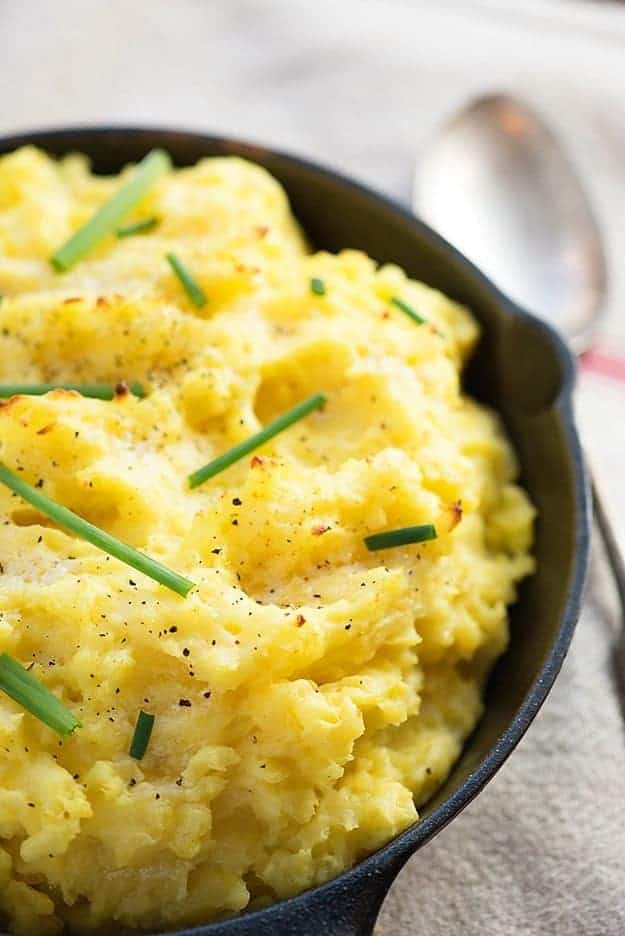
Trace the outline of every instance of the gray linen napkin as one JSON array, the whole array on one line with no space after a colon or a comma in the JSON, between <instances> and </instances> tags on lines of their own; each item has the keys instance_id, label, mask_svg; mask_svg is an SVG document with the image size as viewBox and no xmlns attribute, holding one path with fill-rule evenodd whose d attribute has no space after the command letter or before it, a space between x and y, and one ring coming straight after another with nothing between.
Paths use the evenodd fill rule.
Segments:
<instances>
[{"instance_id":1,"label":"gray linen napkin","mask_svg":"<svg viewBox=\"0 0 625 936\"><path fill-rule=\"evenodd\" d=\"M565 138L592 189L612 262L612 301L605 327L611 338L625 338L625 320L618 315L625 299L625 158L625 13L619 5L527 0L522 6L495 0L314 0L223 0L219 2L148 0L65 0L61 8L55 0L0 0L0 132L64 123L133 122L190 126L270 142L331 164L401 198L408 199L414 157L438 120L472 94L497 87L523 94L544 111ZM603 557L597 553L584 611L569 658L551 696L517 752L470 808L408 864L382 910L379 927L384 936L509 936L621 936L625 931L625 738L612 652L623 624L614 605ZM598 389L585 380L580 406L591 411L593 456L610 447L605 480L620 482L619 432L625 443L624 391ZM625 500L619 482L609 489L615 515ZM611 397L611 410L595 405Z\"/></svg>"}]
</instances>

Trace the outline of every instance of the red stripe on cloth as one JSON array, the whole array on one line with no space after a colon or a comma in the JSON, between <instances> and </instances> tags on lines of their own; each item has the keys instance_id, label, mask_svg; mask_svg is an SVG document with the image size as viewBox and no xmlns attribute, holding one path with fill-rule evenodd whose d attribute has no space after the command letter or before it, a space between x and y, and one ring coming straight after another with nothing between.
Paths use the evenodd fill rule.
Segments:
<instances>
[{"instance_id":1,"label":"red stripe on cloth","mask_svg":"<svg viewBox=\"0 0 625 936\"><path fill-rule=\"evenodd\" d=\"M592 350L585 353L581 356L581 365L584 370L621 381L625 382L625 357L621 357L605 353L601 351Z\"/></svg>"}]
</instances>

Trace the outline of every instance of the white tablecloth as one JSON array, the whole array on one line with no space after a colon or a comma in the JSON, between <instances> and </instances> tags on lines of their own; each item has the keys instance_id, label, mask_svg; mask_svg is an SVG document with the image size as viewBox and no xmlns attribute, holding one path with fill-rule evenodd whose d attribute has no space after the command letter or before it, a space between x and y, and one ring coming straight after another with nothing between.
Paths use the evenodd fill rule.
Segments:
<instances>
[{"instance_id":1,"label":"white tablecloth","mask_svg":"<svg viewBox=\"0 0 625 936\"><path fill-rule=\"evenodd\" d=\"M66 123L135 122L187 126L265 141L334 165L400 198L408 199L414 161L437 121L474 93L500 88L524 95L552 121L585 176L607 240L612 288L603 341L625 351L625 124L625 8L616 4L426 0L222 0L105 0L0 0L0 132ZM379 926L385 936L419 933L423 936L536 936L621 936L625 931L625 734L613 651L622 626L601 556L596 555L591 586L573 647L556 688L518 751L474 804L407 866L384 907ZM625 440L625 385L587 373L582 380L579 410L615 516L625 513L621 465Z\"/></svg>"}]
</instances>

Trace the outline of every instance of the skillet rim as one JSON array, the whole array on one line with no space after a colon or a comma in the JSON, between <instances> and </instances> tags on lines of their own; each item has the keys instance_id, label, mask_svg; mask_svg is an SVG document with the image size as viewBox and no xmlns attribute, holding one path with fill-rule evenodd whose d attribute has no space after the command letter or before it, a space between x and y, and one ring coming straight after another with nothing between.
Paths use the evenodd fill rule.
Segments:
<instances>
[{"instance_id":1,"label":"skillet rim","mask_svg":"<svg viewBox=\"0 0 625 936\"><path fill-rule=\"evenodd\" d=\"M576 364L572 353L554 329L510 300L469 260L433 229L392 198L334 169L278 148L227 136L165 126L96 123L51 127L0 135L0 156L26 145L45 147L70 136L94 142L94 138L127 135L146 142L146 150L154 146L167 147L166 139L179 138L209 148L219 148L255 162L262 155L269 155L352 191L369 201L377 202L402 219L418 234L451 258L465 277L473 280L484 290L507 317L523 321L546 338L561 368L562 378L560 392L552 405L559 417L572 470L575 495L575 517L576 547L567 599L556 635L541 669L511 721L476 768L454 792L428 815L405 830L381 848L328 882L261 909L223 920L176 930L161 931L157 936L235 936L241 927L270 924L272 915L277 926L282 913L306 913L313 898L324 903L340 902L348 892L365 894L372 879L382 876L385 882L383 896L405 861L439 832L472 801L505 762L521 740L544 702L559 672L570 645L581 608L589 558L591 519L591 500L589 479L574 419L572 394L575 382ZM66 152L80 152L80 145L73 145Z\"/></svg>"}]
</instances>

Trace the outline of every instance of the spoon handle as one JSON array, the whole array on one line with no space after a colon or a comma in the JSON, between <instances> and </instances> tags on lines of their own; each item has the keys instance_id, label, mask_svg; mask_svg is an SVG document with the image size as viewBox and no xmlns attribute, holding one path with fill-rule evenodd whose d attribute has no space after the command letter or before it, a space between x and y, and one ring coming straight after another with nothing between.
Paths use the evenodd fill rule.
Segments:
<instances>
[{"instance_id":1,"label":"spoon handle","mask_svg":"<svg viewBox=\"0 0 625 936\"><path fill-rule=\"evenodd\" d=\"M625 561L616 537L613 526L608 517L604 502L599 492L595 478L591 473L591 480L594 514L606 551L607 556L614 578L623 614L625 615Z\"/></svg>"}]
</instances>

